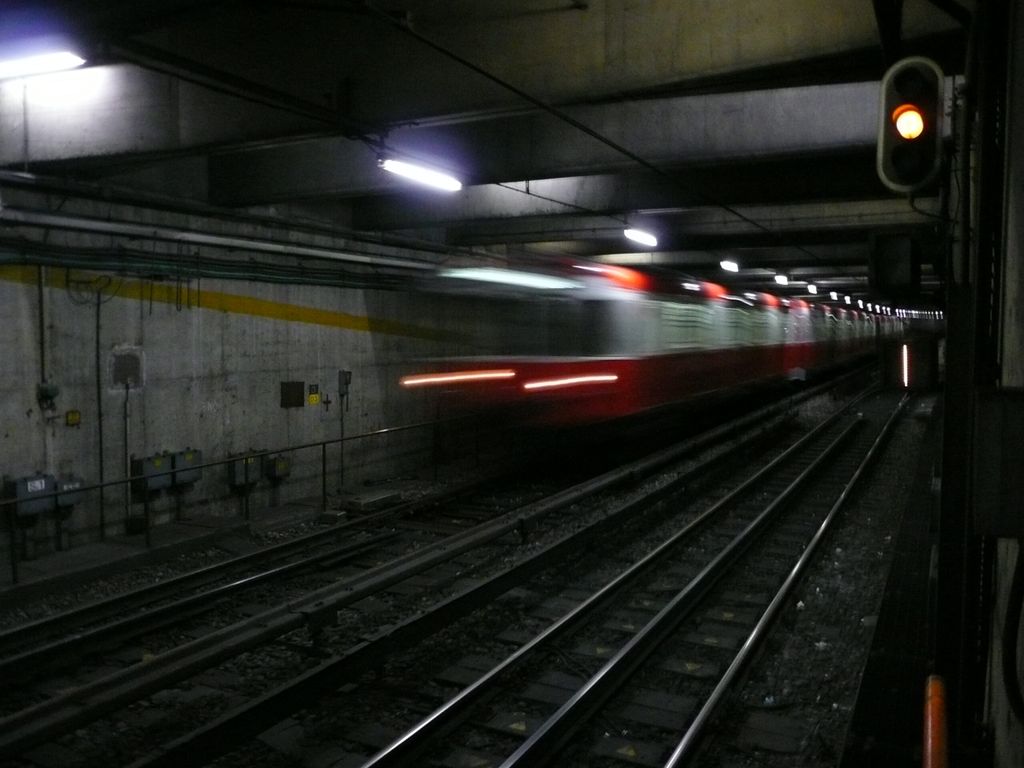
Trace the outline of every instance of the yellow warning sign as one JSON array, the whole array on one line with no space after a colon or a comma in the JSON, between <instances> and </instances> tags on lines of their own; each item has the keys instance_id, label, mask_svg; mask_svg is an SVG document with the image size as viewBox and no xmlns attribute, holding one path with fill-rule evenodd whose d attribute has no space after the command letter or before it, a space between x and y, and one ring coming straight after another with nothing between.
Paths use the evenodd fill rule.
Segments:
<instances>
[{"instance_id":1,"label":"yellow warning sign","mask_svg":"<svg viewBox=\"0 0 1024 768\"><path fill-rule=\"evenodd\" d=\"M313 406L320 404L321 400L321 397L319 393L310 393L307 398L308 402L308 405Z\"/></svg>"}]
</instances>

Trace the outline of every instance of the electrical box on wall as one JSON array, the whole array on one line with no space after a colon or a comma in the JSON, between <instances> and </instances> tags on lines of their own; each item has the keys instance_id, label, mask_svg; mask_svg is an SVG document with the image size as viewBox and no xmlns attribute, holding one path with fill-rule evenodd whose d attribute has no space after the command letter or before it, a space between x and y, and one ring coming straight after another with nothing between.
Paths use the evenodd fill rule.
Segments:
<instances>
[{"instance_id":1,"label":"electrical box on wall","mask_svg":"<svg viewBox=\"0 0 1024 768\"><path fill-rule=\"evenodd\" d=\"M113 350L109 362L109 380L115 389L123 389L127 387L133 389L141 388L144 383L144 358L141 349L134 347L118 347Z\"/></svg>"},{"instance_id":2,"label":"electrical box on wall","mask_svg":"<svg viewBox=\"0 0 1024 768\"><path fill-rule=\"evenodd\" d=\"M244 489L258 484L262 474L260 456L251 454L258 454L264 452L251 449L249 453L240 455L228 465L229 477L229 484L236 489Z\"/></svg>"},{"instance_id":3,"label":"electrical box on wall","mask_svg":"<svg viewBox=\"0 0 1024 768\"><path fill-rule=\"evenodd\" d=\"M171 487L172 481L173 457L165 452L145 457L131 459L131 476L138 476L132 483L132 492L140 494L159 491Z\"/></svg>"},{"instance_id":4,"label":"electrical box on wall","mask_svg":"<svg viewBox=\"0 0 1024 768\"><path fill-rule=\"evenodd\" d=\"M202 478L202 469L196 466L202 464L202 451L188 448L173 454L172 461L174 472L172 476L174 485L179 486L188 485L196 482Z\"/></svg>"},{"instance_id":5,"label":"electrical box on wall","mask_svg":"<svg viewBox=\"0 0 1024 768\"><path fill-rule=\"evenodd\" d=\"M263 469L265 477L272 482L280 482L290 476L291 470L291 460L288 456L280 455L268 456L263 456Z\"/></svg>"},{"instance_id":6,"label":"electrical box on wall","mask_svg":"<svg viewBox=\"0 0 1024 768\"><path fill-rule=\"evenodd\" d=\"M50 496L43 498L38 498L57 491L56 480L52 475L38 473L32 476L5 479L4 486L4 498L18 500L15 509L18 518L31 517L54 510L56 506L56 497Z\"/></svg>"},{"instance_id":7,"label":"electrical box on wall","mask_svg":"<svg viewBox=\"0 0 1024 768\"><path fill-rule=\"evenodd\" d=\"M280 404L282 408L305 407L305 382L299 381L280 382Z\"/></svg>"},{"instance_id":8,"label":"electrical box on wall","mask_svg":"<svg viewBox=\"0 0 1024 768\"><path fill-rule=\"evenodd\" d=\"M74 475L70 475L56 479L56 490L60 493L56 498L56 504L59 509L66 510L83 501L86 494L82 489L86 484L82 478Z\"/></svg>"}]
</instances>

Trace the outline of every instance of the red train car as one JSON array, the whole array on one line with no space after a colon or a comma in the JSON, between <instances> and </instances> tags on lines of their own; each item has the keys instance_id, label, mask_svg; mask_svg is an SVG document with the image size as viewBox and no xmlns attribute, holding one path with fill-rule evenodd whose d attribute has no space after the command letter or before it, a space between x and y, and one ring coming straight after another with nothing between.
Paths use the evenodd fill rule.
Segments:
<instances>
[{"instance_id":1,"label":"red train car","mask_svg":"<svg viewBox=\"0 0 1024 768\"><path fill-rule=\"evenodd\" d=\"M434 391L445 400L445 413L491 410L542 425L579 425L638 415L715 392L778 378L803 378L810 372L873 350L876 334L890 332L894 318L762 293L734 293L717 284L682 279L663 273L596 264L573 264L554 272L476 268L445 270L424 287L437 298L440 325L454 341L452 348L400 380L405 389Z\"/></svg>"}]
</instances>

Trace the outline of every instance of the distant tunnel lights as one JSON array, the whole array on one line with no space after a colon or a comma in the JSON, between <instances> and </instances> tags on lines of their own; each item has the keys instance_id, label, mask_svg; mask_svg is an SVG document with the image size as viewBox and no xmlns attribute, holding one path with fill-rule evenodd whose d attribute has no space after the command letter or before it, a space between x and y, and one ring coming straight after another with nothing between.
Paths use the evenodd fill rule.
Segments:
<instances>
[{"instance_id":1,"label":"distant tunnel lights","mask_svg":"<svg viewBox=\"0 0 1024 768\"><path fill-rule=\"evenodd\" d=\"M720 263L721 270L722 269L729 272L739 272L739 266L737 262L729 260L722 260Z\"/></svg>"},{"instance_id":2,"label":"distant tunnel lights","mask_svg":"<svg viewBox=\"0 0 1024 768\"><path fill-rule=\"evenodd\" d=\"M5 79L61 71L76 68L85 63L84 59L69 51L62 51L0 61L0 80Z\"/></svg>"},{"instance_id":3,"label":"distant tunnel lights","mask_svg":"<svg viewBox=\"0 0 1024 768\"><path fill-rule=\"evenodd\" d=\"M402 161L391 159L380 159L377 164L384 170L434 188L452 192L461 190L462 184L459 180L445 173Z\"/></svg>"},{"instance_id":4,"label":"distant tunnel lights","mask_svg":"<svg viewBox=\"0 0 1024 768\"><path fill-rule=\"evenodd\" d=\"M625 237L640 244L651 247L656 247L658 243L656 236L644 230L633 228L627 228L622 231Z\"/></svg>"}]
</instances>

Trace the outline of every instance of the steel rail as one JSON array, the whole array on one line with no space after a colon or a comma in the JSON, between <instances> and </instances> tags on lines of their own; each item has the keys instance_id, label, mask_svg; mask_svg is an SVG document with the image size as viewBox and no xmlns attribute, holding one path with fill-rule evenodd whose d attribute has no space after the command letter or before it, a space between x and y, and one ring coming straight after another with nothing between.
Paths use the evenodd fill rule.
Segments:
<instances>
[{"instance_id":1,"label":"steel rail","mask_svg":"<svg viewBox=\"0 0 1024 768\"><path fill-rule=\"evenodd\" d=\"M863 423L859 418L838 435L799 476L728 544L638 632L591 677L577 692L543 723L501 764L500 768L542 765L552 758L575 729L597 710L692 610L697 603L753 543L766 524L785 503L795 494L824 463Z\"/></svg>"},{"instance_id":2,"label":"steel rail","mask_svg":"<svg viewBox=\"0 0 1024 768\"><path fill-rule=\"evenodd\" d=\"M691 757L715 711L757 648L765 638L792 589L803 574L821 541L868 468L877 456L909 399L909 395L904 395L825 517L796 563L717 684L696 715L666 762L663 768L680 768Z\"/></svg>"},{"instance_id":3,"label":"steel rail","mask_svg":"<svg viewBox=\"0 0 1024 768\"><path fill-rule=\"evenodd\" d=\"M7 675L9 680L32 675L44 664L59 656L65 662L81 657L87 647L119 637L132 636L151 631L185 615L190 615L237 592L272 579L279 578L323 562L340 558L346 559L359 554L372 547L397 536L396 532L387 532L359 541L238 579L211 589L184 597L141 613L129 616L58 639L49 643L32 647L20 654L0 659L0 675Z\"/></svg>"},{"instance_id":4,"label":"steel rail","mask_svg":"<svg viewBox=\"0 0 1024 768\"><path fill-rule=\"evenodd\" d=\"M160 749L132 764L131 768L152 768L177 766L190 755L202 754L209 759L229 752L231 740L254 735L280 720L283 715L308 705L312 697L322 694L349 674L358 673L380 662L381 658L428 633L427 629L445 625L506 591L533 573L556 562L575 547L582 536L591 535L652 509L655 504L682 490L690 482L702 476L716 464L742 451L781 424L781 420L759 432L752 433L726 451L692 468L665 484L625 503L588 527L570 532L558 541L507 569L486 582L474 586L415 617L382 632L343 655L327 660L317 668L265 695L230 712L213 722L160 747Z\"/></svg>"}]
</instances>

